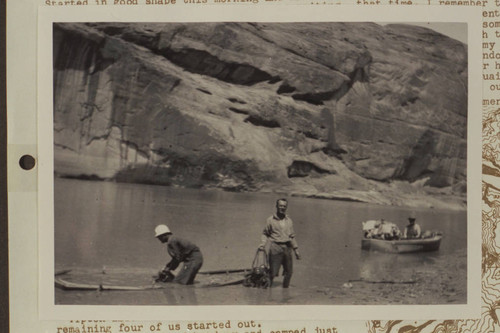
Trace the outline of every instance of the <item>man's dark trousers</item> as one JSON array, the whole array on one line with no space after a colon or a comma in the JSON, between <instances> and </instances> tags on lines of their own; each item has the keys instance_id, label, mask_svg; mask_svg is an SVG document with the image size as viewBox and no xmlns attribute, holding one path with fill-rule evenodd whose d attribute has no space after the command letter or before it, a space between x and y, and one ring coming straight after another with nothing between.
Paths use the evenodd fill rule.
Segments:
<instances>
[{"instance_id":1,"label":"man's dark trousers","mask_svg":"<svg viewBox=\"0 0 500 333\"><path fill-rule=\"evenodd\" d=\"M280 243L272 242L269 251L270 278L272 285L273 278L279 275L279 270L282 265L283 267L283 288L288 288L289 286L293 271L293 267L292 248L288 242L284 243Z\"/></svg>"}]
</instances>

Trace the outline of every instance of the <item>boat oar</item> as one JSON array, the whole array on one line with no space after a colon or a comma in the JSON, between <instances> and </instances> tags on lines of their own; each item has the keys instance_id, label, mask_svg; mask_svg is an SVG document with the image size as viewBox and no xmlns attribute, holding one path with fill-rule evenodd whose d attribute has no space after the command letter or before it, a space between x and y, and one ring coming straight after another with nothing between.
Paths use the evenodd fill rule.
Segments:
<instances>
[{"instance_id":1,"label":"boat oar","mask_svg":"<svg viewBox=\"0 0 500 333\"><path fill-rule=\"evenodd\" d=\"M243 283L245 279L238 279L240 280L231 281L223 283L214 283L200 286L203 288L216 287L221 287L235 285L241 284Z\"/></svg>"},{"instance_id":2,"label":"boat oar","mask_svg":"<svg viewBox=\"0 0 500 333\"><path fill-rule=\"evenodd\" d=\"M377 284L414 284L418 282L415 280L405 280L401 281L389 280L374 280L357 279L353 279L348 281L349 282L361 282Z\"/></svg>"},{"instance_id":3,"label":"boat oar","mask_svg":"<svg viewBox=\"0 0 500 333\"><path fill-rule=\"evenodd\" d=\"M251 271L251 269L250 268L247 268L243 269L233 269L221 270L203 271L197 273L200 274L204 274L208 275L217 274L224 274L235 273Z\"/></svg>"}]
</instances>

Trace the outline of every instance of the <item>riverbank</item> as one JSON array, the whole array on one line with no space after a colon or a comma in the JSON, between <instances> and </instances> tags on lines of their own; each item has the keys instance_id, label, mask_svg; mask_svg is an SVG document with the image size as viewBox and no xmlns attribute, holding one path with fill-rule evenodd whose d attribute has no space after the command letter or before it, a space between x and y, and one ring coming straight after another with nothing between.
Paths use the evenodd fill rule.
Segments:
<instances>
[{"instance_id":1,"label":"riverbank","mask_svg":"<svg viewBox=\"0 0 500 333\"><path fill-rule=\"evenodd\" d=\"M245 190L236 191L214 186L197 186L196 188L211 190L218 190L230 192L263 193L276 193L277 195L318 199L357 202L375 204L385 206L439 209L458 210L467 210L467 202L466 193L460 192L452 187L437 188L424 185L426 180L411 183L404 181L396 181L388 183L383 183L375 181L367 181L367 185L361 186L360 189L352 188L346 188L334 189L325 192L319 191L306 183L295 183L292 185L283 186L272 184L264 184L253 191ZM76 176L61 176L56 174L56 178L93 181L116 182L115 180L100 178L94 175L88 176L84 175ZM148 182L143 184L165 186L176 188L191 188L189 186L166 184L157 184Z\"/></svg>"},{"instance_id":2,"label":"riverbank","mask_svg":"<svg viewBox=\"0 0 500 333\"><path fill-rule=\"evenodd\" d=\"M297 197L301 197L369 203L385 206L457 210L467 210L467 188L465 182L460 182L452 186L434 187L427 184L429 178L423 178L413 182L398 180L384 182L362 178L348 170L343 170L342 177L331 176L319 182L312 180L294 180L292 185L274 188L274 192L283 192Z\"/></svg>"},{"instance_id":3,"label":"riverbank","mask_svg":"<svg viewBox=\"0 0 500 333\"><path fill-rule=\"evenodd\" d=\"M372 189L367 191L351 189L340 190L326 193L322 192L309 193L293 192L292 196L322 199L360 202L369 203L387 206L440 209L459 210L467 210L467 199L465 194L455 194L451 188L434 188L418 184L412 184L405 182L394 182L389 184L376 184Z\"/></svg>"}]
</instances>

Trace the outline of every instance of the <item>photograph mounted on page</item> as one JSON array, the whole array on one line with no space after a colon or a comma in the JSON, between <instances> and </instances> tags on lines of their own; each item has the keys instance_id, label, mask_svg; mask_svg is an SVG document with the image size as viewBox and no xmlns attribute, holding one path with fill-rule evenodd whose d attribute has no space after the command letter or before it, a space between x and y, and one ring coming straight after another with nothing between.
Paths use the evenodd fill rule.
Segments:
<instances>
[{"instance_id":1,"label":"photograph mounted on page","mask_svg":"<svg viewBox=\"0 0 500 333\"><path fill-rule=\"evenodd\" d=\"M467 24L441 23L432 25L400 23L336 22L259 23L251 22L169 23L58 23L53 23L53 100L55 304L66 305L440 305L467 304L468 260L467 195L468 65ZM442 33L452 24L457 35Z\"/></svg>"}]
</instances>

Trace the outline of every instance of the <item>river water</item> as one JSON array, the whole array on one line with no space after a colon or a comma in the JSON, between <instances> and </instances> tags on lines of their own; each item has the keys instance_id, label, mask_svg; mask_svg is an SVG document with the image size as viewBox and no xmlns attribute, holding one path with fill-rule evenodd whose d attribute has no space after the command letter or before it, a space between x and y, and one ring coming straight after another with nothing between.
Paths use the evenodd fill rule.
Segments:
<instances>
[{"instance_id":1,"label":"river water","mask_svg":"<svg viewBox=\"0 0 500 333\"><path fill-rule=\"evenodd\" d=\"M203 270L246 268L251 266L266 218L274 212L275 201L280 195L263 193L233 193L216 190L198 190L149 185L63 179L55 179L55 256L56 270L93 271L119 270L130 273L159 271L170 258L163 244L153 237L156 224L167 224L176 236L188 239L200 246L204 256ZM411 209L417 213L417 221L424 230L439 230L445 234L439 252L398 255L361 251L361 221L383 218L396 223L403 229L410 209L351 202L290 197L288 213L293 221L303 260L294 262L294 273L290 290L281 290L281 276L273 289L263 290L238 286L219 288L198 288L177 286L167 291L119 292L100 293L63 291L56 289L56 303L65 304L296 304L364 303L362 299L320 297L328 287L328 293L340 291L347 281L359 279L389 279L393 277L408 279L412 267L424 266L431 270L436 269L439 261L458 260L460 265L466 265L467 232L466 212L429 209ZM466 285L465 278L459 286L465 295ZM464 303L465 299L458 298L453 302Z\"/></svg>"}]
</instances>

